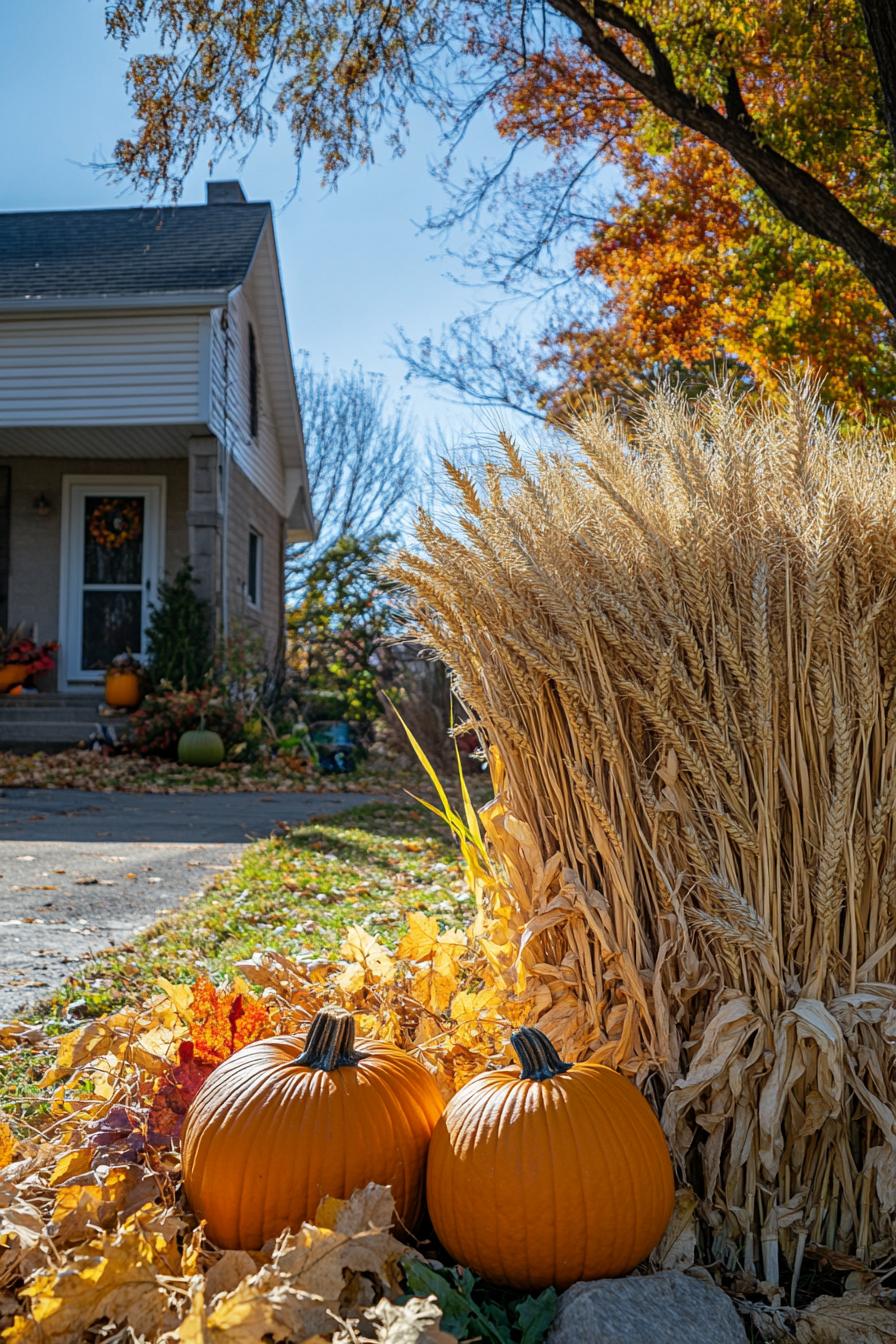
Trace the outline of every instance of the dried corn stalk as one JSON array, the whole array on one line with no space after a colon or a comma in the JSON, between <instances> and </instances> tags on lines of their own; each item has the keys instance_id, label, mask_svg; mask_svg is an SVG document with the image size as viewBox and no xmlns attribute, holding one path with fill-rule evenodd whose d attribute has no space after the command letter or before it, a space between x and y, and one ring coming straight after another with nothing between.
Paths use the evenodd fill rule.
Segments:
<instances>
[{"instance_id":1,"label":"dried corn stalk","mask_svg":"<svg viewBox=\"0 0 896 1344\"><path fill-rule=\"evenodd\" d=\"M524 961L546 1027L569 1052L594 1055L631 1073L660 1106L680 1173L701 1195L706 1254L720 1255L776 1281L780 1253L797 1269L808 1241L878 1261L891 1249L896 1188L896 830L896 466L873 432L845 436L820 414L810 387L790 386L774 404L716 390L695 404L669 391L657 396L626 426L597 411L573 426L577 452L540 455L530 471L509 442L481 486L449 467L460 494L460 530L454 536L421 518L422 554L404 556L397 568L421 637L447 662L501 769L498 802L484 820L515 902Z\"/></svg>"}]
</instances>

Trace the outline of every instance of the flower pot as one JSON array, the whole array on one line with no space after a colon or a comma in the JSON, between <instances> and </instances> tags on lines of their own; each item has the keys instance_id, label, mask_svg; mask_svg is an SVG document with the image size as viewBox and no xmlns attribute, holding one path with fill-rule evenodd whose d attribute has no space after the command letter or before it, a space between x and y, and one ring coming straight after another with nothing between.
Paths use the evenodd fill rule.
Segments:
<instances>
[{"instance_id":1,"label":"flower pot","mask_svg":"<svg viewBox=\"0 0 896 1344\"><path fill-rule=\"evenodd\" d=\"M8 692L12 687L21 685L27 678L32 670L29 664L6 664L0 668L0 693Z\"/></svg>"},{"instance_id":2,"label":"flower pot","mask_svg":"<svg viewBox=\"0 0 896 1344\"><path fill-rule=\"evenodd\" d=\"M139 704L141 696L140 680L137 672L111 669L106 672L105 681L105 700L110 707L129 709L134 708Z\"/></svg>"}]
</instances>

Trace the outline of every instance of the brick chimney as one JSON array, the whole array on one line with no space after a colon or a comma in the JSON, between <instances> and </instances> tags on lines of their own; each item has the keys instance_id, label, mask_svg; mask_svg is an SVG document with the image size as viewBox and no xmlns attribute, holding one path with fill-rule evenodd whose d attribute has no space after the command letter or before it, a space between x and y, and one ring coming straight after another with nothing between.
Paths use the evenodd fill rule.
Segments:
<instances>
[{"instance_id":1,"label":"brick chimney","mask_svg":"<svg viewBox=\"0 0 896 1344\"><path fill-rule=\"evenodd\" d=\"M207 182L206 187L206 205L233 204L242 204L248 202L239 181L235 180Z\"/></svg>"}]
</instances>

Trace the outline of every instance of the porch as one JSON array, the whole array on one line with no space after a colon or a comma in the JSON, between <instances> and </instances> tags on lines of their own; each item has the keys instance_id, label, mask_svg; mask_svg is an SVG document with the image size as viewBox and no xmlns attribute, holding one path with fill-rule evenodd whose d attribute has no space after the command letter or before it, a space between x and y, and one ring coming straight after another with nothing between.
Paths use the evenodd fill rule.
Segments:
<instances>
[{"instance_id":1,"label":"porch","mask_svg":"<svg viewBox=\"0 0 896 1344\"><path fill-rule=\"evenodd\" d=\"M94 695L101 687L106 664L126 648L141 656L151 611L163 580L171 578L186 558L190 560L199 595L208 602L217 628L253 628L274 657L282 634L282 562L286 524L277 510L233 460L228 460L214 435L197 433L192 426L93 430L94 456L71 455L86 448L82 431L51 428L18 435L0 429L0 627L23 625L40 640L57 640L61 646L56 674L39 683L47 689ZM254 572L249 560L252 536L256 537Z\"/></svg>"}]
</instances>

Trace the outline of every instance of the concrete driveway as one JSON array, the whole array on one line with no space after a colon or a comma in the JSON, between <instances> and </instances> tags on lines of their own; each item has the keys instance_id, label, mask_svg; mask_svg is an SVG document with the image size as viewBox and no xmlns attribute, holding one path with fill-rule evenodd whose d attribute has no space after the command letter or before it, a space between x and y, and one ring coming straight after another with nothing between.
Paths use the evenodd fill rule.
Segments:
<instances>
[{"instance_id":1,"label":"concrete driveway","mask_svg":"<svg viewBox=\"0 0 896 1344\"><path fill-rule=\"evenodd\" d=\"M215 872L227 866L251 840L271 833L281 823L292 825L314 818L324 818L368 802L382 801L374 795L326 793L149 795L58 790L0 789L0 1021L48 994L82 962L110 945L124 942L208 882Z\"/></svg>"}]
</instances>

